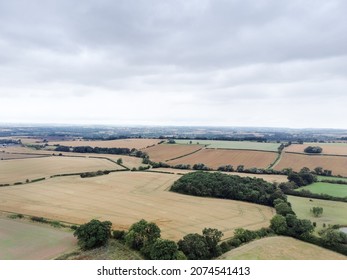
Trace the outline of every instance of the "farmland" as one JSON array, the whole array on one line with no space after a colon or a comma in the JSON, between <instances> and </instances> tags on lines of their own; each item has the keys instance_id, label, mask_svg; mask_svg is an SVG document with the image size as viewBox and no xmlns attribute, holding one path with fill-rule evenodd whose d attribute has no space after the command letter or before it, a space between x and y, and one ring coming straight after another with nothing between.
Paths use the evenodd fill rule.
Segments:
<instances>
[{"instance_id":1,"label":"farmland","mask_svg":"<svg viewBox=\"0 0 347 280\"><path fill-rule=\"evenodd\" d=\"M0 259L5 260L24 260L51 259L56 257L67 251L71 251L76 247L77 243L71 232L67 232L43 225L8 219L0 217Z\"/></svg>"},{"instance_id":2,"label":"farmland","mask_svg":"<svg viewBox=\"0 0 347 280\"><path fill-rule=\"evenodd\" d=\"M277 165L275 165L274 169L279 170L286 168L291 168L295 171L299 171L301 168L306 167L310 168L312 170L317 167L321 167L324 169L332 170L333 175L347 176L347 168L346 170L347 162L347 157L335 156L313 155L296 154L288 153L284 153L281 159Z\"/></svg>"},{"instance_id":3,"label":"farmland","mask_svg":"<svg viewBox=\"0 0 347 280\"><path fill-rule=\"evenodd\" d=\"M324 200L314 199L305 198L292 196L288 196L288 201L292 204L292 208L299 218L304 219L308 219L312 221L317 223L317 229L321 229L324 223L327 225L332 224L330 225L338 224L347 225L347 203ZM323 207L323 215L320 217L314 217L309 210L313 207Z\"/></svg>"},{"instance_id":4,"label":"farmland","mask_svg":"<svg viewBox=\"0 0 347 280\"><path fill-rule=\"evenodd\" d=\"M31 180L53 175L69 173L85 172L90 171L105 170L124 169L116 164L105 159L99 158L66 157L61 157L57 156L55 157L46 157L40 158L20 159L6 160L0 161L0 183L12 183L25 181L26 179Z\"/></svg>"},{"instance_id":5,"label":"farmland","mask_svg":"<svg viewBox=\"0 0 347 280\"><path fill-rule=\"evenodd\" d=\"M242 227L250 229L257 229L269 225L269 221L274 214L274 210L269 207L237 201L187 196L167 191L171 184L180 177L179 175L165 174L150 172L117 172L104 176L82 179L78 176L59 177L31 184L0 188L0 210L38 216L42 216L46 218L80 224L88 221L93 218L104 220L110 220L116 229L126 229L133 223L143 218L156 223L160 226L164 238L177 240L188 233L199 232L205 227L217 228L224 232L224 238L232 236L235 228Z\"/></svg>"},{"instance_id":6,"label":"farmland","mask_svg":"<svg viewBox=\"0 0 347 280\"><path fill-rule=\"evenodd\" d=\"M126 148L133 149L131 148L139 149L143 149L149 146L155 145L159 143L161 140L157 139L139 139L133 138L131 139L108 140L102 141L88 141L84 140L68 141L56 141L50 142L47 144L52 145L59 145L72 147L81 146L89 146L93 147L110 148Z\"/></svg>"},{"instance_id":7,"label":"farmland","mask_svg":"<svg viewBox=\"0 0 347 280\"><path fill-rule=\"evenodd\" d=\"M284 149L286 150L284 151L291 152L300 153L304 153L304 149L309 146L318 146L322 148L323 149L322 154L335 155L346 155L347 157L347 143L306 143L304 144L293 144Z\"/></svg>"},{"instance_id":8,"label":"farmland","mask_svg":"<svg viewBox=\"0 0 347 280\"><path fill-rule=\"evenodd\" d=\"M249 141L229 141L209 140L176 140L174 141L178 144L190 144L190 141L194 144L207 145L208 148L219 149L232 149L251 150L270 151L277 152L280 145L281 144L275 143L268 143Z\"/></svg>"},{"instance_id":9,"label":"farmland","mask_svg":"<svg viewBox=\"0 0 347 280\"><path fill-rule=\"evenodd\" d=\"M318 181L326 180L337 181L342 181L347 182L347 178L338 177L330 176L317 176Z\"/></svg>"},{"instance_id":10,"label":"farmland","mask_svg":"<svg viewBox=\"0 0 347 280\"><path fill-rule=\"evenodd\" d=\"M331 196L338 197L347 197L347 185L343 184L334 184L321 182L317 182L308 186L303 187L298 190L307 190L313 193L320 194L327 194Z\"/></svg>"},{"instance_id":11,"label":"farmland","mask_svg":"<svg viewBox=\"0 0 347 280\"><path fill-rule=\"evenodd\" d=\"M320 247L288 237L277 236L275 237L270 237L257 240L228 252L220 257L218 259L227 260L347 260L346 256L342 255Z\"/></svg>"},{"instance_id":12,"label":"farmland","mask_svg":"<svg viewBox=\"0 0 347 280\"><path fill-rule=\"evenodd\" d=\"M158 145L143 150L143 152L146 152L149 156L152 161L158 162L162 162L189 154L193 153L199 150L204 147L201 145L187 145L167 144L160 144L162 145Z\"/></svg>"},{"instance_id":13,"label":"farmland","mask_svg":"<svg viewBox=\"0 0 347 280\"><path fill-rule=\"evenodd\" d=\"M216 169L220 166L229 164L234 166L235 169L239 165L244 165L245 168L250 168L254 167L261 168L267 168L270 164L274 162L278 154L274 152L248 151L249 150L233 150L211 149L204 149L193 154L175 160L169 161L170 165L184 164L188 164L192 165L200 163L204 163L206 165L211 168Z\"/></svg>"}]
</instances>

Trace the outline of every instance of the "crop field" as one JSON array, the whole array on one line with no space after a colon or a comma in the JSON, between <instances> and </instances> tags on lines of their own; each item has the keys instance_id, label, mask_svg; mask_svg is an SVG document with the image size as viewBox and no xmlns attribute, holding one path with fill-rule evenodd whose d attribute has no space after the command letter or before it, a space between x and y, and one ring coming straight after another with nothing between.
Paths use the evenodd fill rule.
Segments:
<instances>
[{"instance_id":1,"label":"crop field","mask_svg":"<svg viewBox=\"0 0 347 280\"><path fill-rule=\"evenodd\" d=\"M312 244L310 244L290 237L277 236L273 237L270 237L257 240L230 251L222 255L219 259L226 260L347 260L347 257L343 255L320 247Z\"/></svg>"},{"instance_id":2,"label":"crop field","mask_svg":"<svg viewBox=\"0 0 347 280\"><path fill-rule=\"evenodd\" d=\"M201 231L205 227L217 228L224 232L224 238L232 236L235 229L239 227L250 229L258 229L269 225L269 220L274 216L274 208L243 202L229 200L188 196L167 191L174 181L178 179L180 175L175 175L147 172L116 172L109 175L82 179L78 176L58 177L36 183L0 188L0 210L44 217L50 219L80 224L87 222L93 218L111 221L115 229L125 229L142 218L157 223L162 230L162 237L177 240L187 234Z\"/></svg>"},{"instance_id":3,"label":"crop field","mask_svg":"<svg viewBox=\"0 0 347 280\"><path fill-rule=\"evenodd\" d=\"M267 143L248 141L230 141L208 140L176 140L174 141L178 144L190 144L190 141L192 141L192 144L209 145L206 147L210 148L229 149L240 149L251 150L272 151L277 152L280 145L281 144L275 143Z\"/></svg>"},{"instance_id":4,"label":"crop field","mask_svg":"<svg viewBox=\"0 0 347 280\"><path fill-rule=\"evenodd\" d=\"M130 139L109 140L101 141L88 141L84 140L70 141L65 141L49 142L49 145L54 145L58 144L60 145L73 147L80 146L102 147L105 148L126 148L133 149L131 148L139 149L143 149L149 146L156 145L162 140L158 139L135 139Z\"/></svg>"},{"instance_id":5,"label":"crop field","mask_svg":"<svg viewBox=\"0 0 347 280\"><path fill-rule=\"evenodd\" d=\"M335 184L320 182L318 182L301 188L298 190L308 190L313 193L320 194L325 194L337 197L347 197L347 185L341 184Z\"/></svg>"},{"instance_id":6,"label":"crop field","mask_svg":"<svg viewBox=\"0 0 347 280\"><path fill-rule=\"evenodd\" d=\"M53 175L69 173L85 172L89 171L108 170L123 169L122 167L108 160L99 158L64 157L55 156L57 157L46 157L40 158L20 159L6 160L0 161L0 183L9 183L22 182L27 179L31 180Z\"/></svg>"},{"instance_id":7,"label":"crop field","mask_svg":"<svg viewBox=\"0 0 347 280\"><path fill-rule=\"evenodd\" d=\"M299 218L304 219L308 219L312 221L317 223L317 230L321 229L324 222L327 227L330 223L332 225L336 224L347 225L347 203L324 200L314 199L305 198L292 196L288 196L288 201L292 204L292 208ZM323 213L321 217L314 217L309 210L313 207L323 207Z\"/></svg>"},{"instance_id":8,"label":"crop field","mask_svg":"<svg viewBox=\"0 0 347 280\"><path fill-rule=\"evenodd\" d=\"M48 156L49 155L44 155L26 154L22 154L18 153L18 154L4 152L0 152L0 160L20 159L32 158L36 158Z\"/></svg>"},{"instance_id":9,"label":"crop field","mask_svg":"<svg viewBox=\"0 0 347 280\"><path fill-rule=\"evenodd\" d=\"M281 170L285 168L291 168L295 171L300 171L301 168L306 167L310 168L312 170L317 167L321 167L324 169L332 170L333 175L347 176L347 157L334 156L312 155L302 155L298 154L284 153L281 159L278 164L274 166L274 170Z\"/></svg>"},{"instance_id":10,"label":"crop field","mask_svg":"<svg viewBox=\"0 0 347 280\"><path fill-rule=\"evenodd\" d=\"M230 164L235 168L239 165L243 165L247 168L257 167L258 168L267 168L270 164L274 162L278 154L274 152L249 151L245 150L233 150L211 149L203 149L203 150L187 156L175 160L169 161L170 165L184 164L188 164L192 165L202 163L211 168L216 169L220 166Z\"/></svg>"},{"instance_id":11,"label":"crop field","mask_svg":"<svg viewBox=\"0 0 347 280\"><path fill-rule=\"evenodd\" d=\"M304 149L309 146L318 146L322 148L323 149L322 154L339 155L346 155L347 157L347 143L307 143L303 144L293 144L285 148L285 151L289 152L304 153Z\"/></svg>"},{"instance_id":12,"label":"crop field","mask_svg":"<svg viewBox=\"0 0 347 280\"><path fill-rule=\"evenodd\" d=\"M0 260L34 260L51 259L57 257L65 252L73 250L77 244L76 240L71 232L64 231L52 228L47 226L21 221L5 219L0 217Z\"/></svg>"},{"instance_id":13,"label":"crop field","mask_svg":"<svg viewBox=\"0 0 347 280\"><path fill-rule=\"evenodd\" d=\"M233 172L220 172L229 175L236 175L242 177L260 178L263 179L268 182L273 183L275 182L280 183L288 182L287 176L283 175L275 175L271 174L267 175L263 174L252 174ZM154 168L156 169L151 169L151 172L168 172L176 174L186 174L192 172L197 172L194 170L179 169L167 168ZM215 171L208 171L211 172L217 172Z\"/></svg>"},{"instance_id":14,"label":"crop field","mask_svg":"<svg viewBox=\"0 0 347 280\"><path fill-rule=\"evenodd\" d=\"M194 152L204 147L201 145L188 145L166 144L162 144L160 145L156 145L156 146L145 149L143 149L143 152L146 152L149 156L152 161L157 162L164 162L168 160L183 156Z\"/></svg>"}]
</instances>

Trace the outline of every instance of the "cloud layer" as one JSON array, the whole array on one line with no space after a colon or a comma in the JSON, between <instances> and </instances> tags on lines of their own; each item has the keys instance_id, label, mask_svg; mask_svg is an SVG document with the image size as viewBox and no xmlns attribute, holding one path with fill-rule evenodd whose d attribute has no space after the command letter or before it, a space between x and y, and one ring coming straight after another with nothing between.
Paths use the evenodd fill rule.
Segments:
<instances>
[{"instance_id":1,"label":"cloud layer","mask_svg":"<svg viewBox=\"0 0 347 280\"><path fill-rule=\"evenodd\" d=\"M259 1L241 0L190 0L162 1L158 0L78 1L14 1L0 1L0 96L2 107L0 114L2 122L104 123L111 124L207 125L317 127L346 128L344 108L347 103L347 30L347 1L299 1L263 0Z\"/></svg>"}]
</instances>

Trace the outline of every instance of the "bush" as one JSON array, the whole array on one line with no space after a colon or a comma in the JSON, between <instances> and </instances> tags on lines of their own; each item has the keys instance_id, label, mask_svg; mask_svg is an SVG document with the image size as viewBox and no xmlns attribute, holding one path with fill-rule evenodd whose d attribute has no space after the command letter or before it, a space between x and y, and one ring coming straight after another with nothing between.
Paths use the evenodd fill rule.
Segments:
<instances>
[{"instance_id":1,"label":"bush","mask_svg":"<svg viewBox=\"0 0 347 280\"><path fill-rule=\"evenodd\" d=\"M113 233L113 238L117 240L123 240L125 239L126 231L122 230L114 230Z\"/></svg>"},{"instance_id":2,"label":"bush","mask_svg":"<svg viewBox=\"0 0 347 280\"><path fill-rule=\"evenodd\" d=\"M110 221L106 221L102 222L94 219L89 222L80 226L75 230L74 235L78 238L78 242L82 249L86 250L105 245L111 236L111 230L112 224Z\"/></svg>"},{"instance_id":3,"label":"bush","mask_svg":"<svg viewBox=\"0 0 347 280\"><path fill-rule=\"evenodd\" d=\"M150 259L155 260L177 260L178 256L178 249L177 245L174 241L161 239L157 239L150 247L150 254L149 252Z\"/></svg>"}]
</instances>

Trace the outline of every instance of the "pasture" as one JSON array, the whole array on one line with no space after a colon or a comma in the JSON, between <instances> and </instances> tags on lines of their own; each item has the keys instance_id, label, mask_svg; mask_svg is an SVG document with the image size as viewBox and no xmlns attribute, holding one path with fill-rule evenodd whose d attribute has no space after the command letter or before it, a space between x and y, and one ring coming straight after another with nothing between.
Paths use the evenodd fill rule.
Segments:
<instances>
[{"instance_id":1,"label":"pasture","mask_svg":"<svg viewBox=\"0 0 347 280\"><path fill-rule=\"evenodd\" d=\"M149 148L143 149L143 152L146 152L149 156L152 161L157 162L163 162L179 157L185 156L185 155L193 153L199 150L204 147L201 145L188 145L166 144L160 144Z\"/></svg>"},{"instance_id":2,"label":"pasture","mask_svg":"<svg viewBox=\"0 0 347 280\"><path fill-rule=\"evenodd\" d=\"M341 184L335 184L320 182L319 182L303 187L297 190L307 190L313 193L320 194L325 194L330 195L336 197L347 197L347 185Z\"/></svg>"},{"instance_id":3,"label":"pasture","mask_svg":"<svg viewBox=\"0 0 347 280\"><path fill-rule=\"evenodd\" d=\"M338 177L330 176L317 176L318 181L326 180L337 181L343 181L347 183L347 178Z\"/></svg>"},{"instance_id":4,"label":"pasture","mask_svg":"<svg viewBox=\"0 0 347 280\"><path fill-rule=\"evenodd\" d=\"M59 145L72 147L81 146L86 146L106 148L127 148L131 149L134 148L139 150L142 149L146 148L146 147L158 144L161 140L159 139L151 139L135 138L131 138L129 139L106 140L102 141L103 140L95 141L80 140L72 141L55 141L49 142L49 145L55 145L59 144Z\"/></svg>"},{"instance_id":5,"label":"pasture","mask_svg":"<svg viewBox=\"0 0 347 280\"><path fill-rule=\"evenodd\" d=\"M224 232L224 238L231 237L235 229L239 227L250 229L258 229L269 225L269 220L274 216L274 208L243 202L221 199L196 197L174 193L168 191L173 182L178 179L180 175L165 174L150 172L116 172L109 175L82 179L78 176L58 177L43 181L25 185L0 188L0 210L25 214L35 216L42 216L49 219L81 224L93 219L108 220L112 221L114 229L125 229L142 218L157 223L162 230L163 238L177 240L189 233L200 233L203 228L208 227L217 228Z\"/></svg>"},{"instance_id":6,"label":"pasture","mask_svg":"<svg viewBox=\"0 0 347 280\"><path fill-rule=\"evenodd\" d=\"M190 144L190 141L194 144L207 145L207 148L220 149L232 149L251 150L270 151L277 152L280 145L281 144L275 143L268 143L249 141L231 141L211 140L176 140L174 141L178 144Z\"/></svg>"},{"instance_id":7,"label":"pasture","mask_svg":"<svg viewBox=\"0 0 347 280\"><path fill-rule=\"evenodd\" d=\"M45 225L31 223L26 221L12 220L0 217L0 260L36 260L51 259L57 257L65 252L73 250L77 246L77 241L73 236L72 232L59 230Z\"/></svg>"},{"instance_id":8,"label":"pasture","mask_svg":"<svg viewBox=\"0 0 347 280\"><path fill-rule=\"evenodd\" d=\"M317 167L322 167L323 169L332 170L333 175L347 176L347 157L335 156L313 155L296 154L288 153L284 153L281 159L274 167L275 170L281 170L285 168L291 168L295 171L300 171L301 168L306 167L310 168L312 170Z\"/></svg>"},{"instance_id":9,"label":"pasture","mask_svg":"<svg viewBox=\"0 0 347 280\"><path fill-rule=\"evenodd\" d=\"M322 148L323 149L322 154L337 155L346 155L347 157L347 143L306 143L304 144L293 144L285 148L285 151L290 152L300 153L304 153L304 149L309 146L318 146Z\"/></svg>"},{"instance_id":10,"label":"pasture","mask_svg":"<svg viewBox=\"0 0 347 280\"><path fill-rule=\"evenodd\" d=\"M74 173L91 171L106 170L123 169L122 167L108 160L100 158L67 157L55 156L51 157L6 160L0 161L0 183L7 183L24 182L26 179L31 180L58 174Z\"/></svg>"},{"instance_id":11,"label":"pasture","mask_svg":"<svg viewBox=\"0 0 347 280\"><path fill-rule=\"evenodd\" d=\"M347 225L347 203L324 200L304 198L300 197L292 196L288 196L288 200L292 205L294 211L300 219L308 219L312 221L317 223L317 230L322 229L324 222L328 226L329 224L332 225L336 224ZM321 217L314 217L310 210L313 207L323 207L323 213Z\"/></svg>"},{"instance_id":12,"label":"pasture","mask_svg":"<svg viewBox=\"0 0 347 280\"><path fill-rule=\"evenodd\" d=\"M171 165L184 164L189 164L192 166L195 164L202 163L211 168L216 169L221 166L230 164L235 168L239 165L244 165L245 168L250 168L254 167L261 168L267 168L270 164L274 162L278 154L274 152L249 151L247 150L233 150L211 149L204 149L202 150L190 155L174 160L167 162Z\"/></svg>"},{"instance_id":13,"label":"pasture","mask_svg":"<svg viewBox=\"0 0 347 280\"><path fill-rule=\"evenodd\" d=\"M347 257L341 254L322 248L318 246L295 239L290 237L278 236L269 237L254 241L232 250L222 255L217 259L226 260L347 260Z\"/></svg>"}]
</instances>

